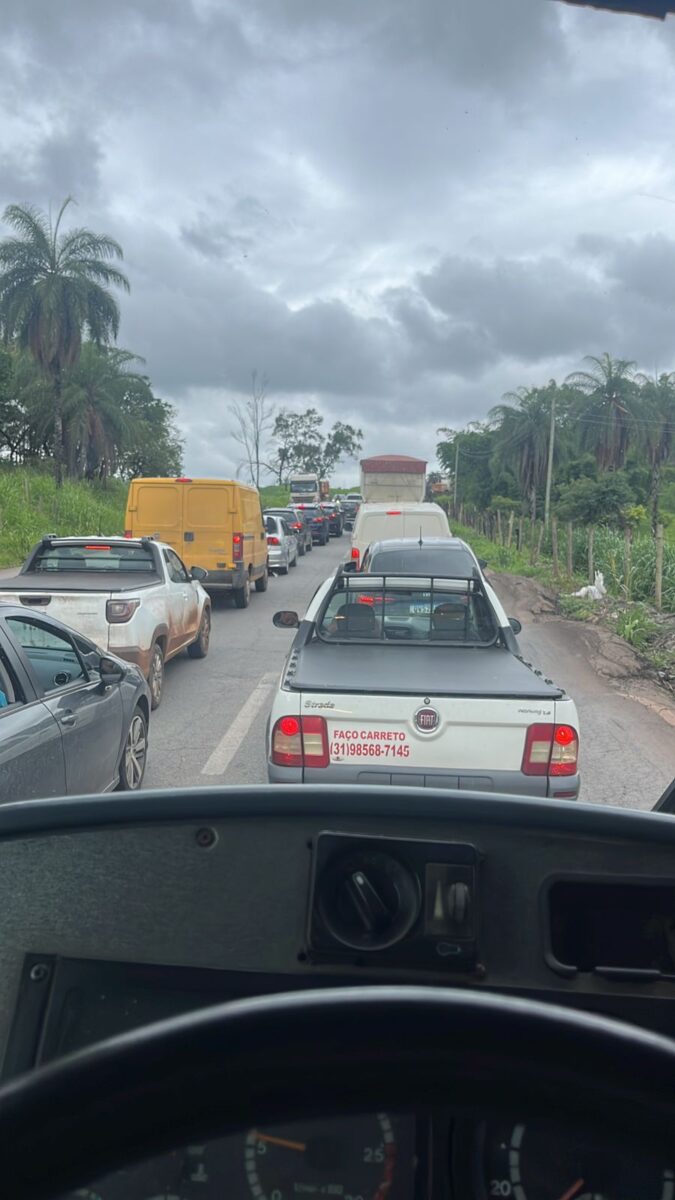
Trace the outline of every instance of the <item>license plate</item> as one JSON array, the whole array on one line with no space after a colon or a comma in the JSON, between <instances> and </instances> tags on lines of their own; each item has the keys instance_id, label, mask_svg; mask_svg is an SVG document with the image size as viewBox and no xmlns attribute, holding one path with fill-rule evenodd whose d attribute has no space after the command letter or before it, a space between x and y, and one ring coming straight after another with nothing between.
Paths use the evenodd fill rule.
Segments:
<instances>
[{"instance_id":1,"label":"license plate","mask_svg":"<svg viewBox=\"0 0 675 1200\"><path fill-rule=\"evenodd\" d=\"M431 608L429 604L413 604L410 606L410 610L413 615L430 615L431 611Z\"/></svg>"}]
</instances>

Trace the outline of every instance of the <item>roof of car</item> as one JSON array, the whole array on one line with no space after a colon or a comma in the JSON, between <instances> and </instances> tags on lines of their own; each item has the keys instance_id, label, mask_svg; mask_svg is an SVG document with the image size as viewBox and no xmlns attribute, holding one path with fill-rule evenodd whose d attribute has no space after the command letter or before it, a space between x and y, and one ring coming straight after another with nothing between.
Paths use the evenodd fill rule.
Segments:
<instances>
[{"instance_id":1,"label":"roof of car","mask_svg":"<svg viewBox=\"0 0 675 1200\"><path fill-rule=\"evenodd\" d=\"M368 502L362 503L359 512L359 516L366 515L370 513L390 514L394 513L419 514L432 511L440 513L445 516L442 508L434 503L420 501L416 502L406 501L389 501L385 502Z\"/></svg>"},{"instance_id":2,"label":"roof of car","mask_svg":"<svg viewBox=\"0 0 675 1200\"><path fill-rule=\"evenodd\" d=\"M421 539L413 537L390 539L381 539L372 543L370 547L371 553L377 550L395 550L419 548L428 549L462 549L472 554L473 552L465 541L457 537L445 537L425 536Z\"/></svg>"}]
</instances>

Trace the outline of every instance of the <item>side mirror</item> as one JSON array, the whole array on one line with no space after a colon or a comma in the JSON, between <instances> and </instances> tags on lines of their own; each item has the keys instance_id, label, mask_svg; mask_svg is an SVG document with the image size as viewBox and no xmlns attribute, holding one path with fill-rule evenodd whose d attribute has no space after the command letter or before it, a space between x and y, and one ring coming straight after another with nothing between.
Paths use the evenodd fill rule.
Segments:
<instances>
[{"instance_id":1,"label":"side mirror","mask_svg":"<svg viewBox=\"0 0 675 1200\"><path fill-rule=\"evenodd\" d=\"M509 623L511 628L516 635L520 634L522 630L522 624L518 619L514 617L509 617Z\"/></svg>"},{"instance_id":2,"label":"side mirror","mask_svg":"<svg viewBox=\"0 0 675 1200\"><path fill-rule=\"evenodd\" d=\"M357 571L358 564L357 564L356 560L347 560L343 565L343 572L348 573L352 573Z\"/></svg>"},{"instance_id":3,"label":"side mirror","mask_svg":"<svg viewBox=\"0 0 675 1200\"><path fill-rule=\"evenodd\" d=\"M190 574L192 581L201 582L207 578L209 573L207 569L197 566L192 566L190 570Z\"/></svg>"},{"instance_id":4,"label":"side mirror","mask_svg":"<svg viewBox=\"0 0 675 1200\"><path fill-rule=\"evenodd\" d=\"M101 685L105 688L119 684L125 677L126 671L124 667L113 659L103 656L100 660L99 668Z\"/></svg>"},{"instance_id":5,"label":"side mirror","mask_svg":"<svg viewBox=\"0 0 675 1200\"><path fill-rule=\"evenodd\" d=\"M293 628L298 628L300 623L298 613L292 610L282 610L275 613L272 619L275 627L284 629Z\"/></svg>"},{"instance_id":6,"label":"side mirror","mask_svg":"<svg viewBox=\"0 0 675 1200\"><path fill-rule=\"evenodd\" d=\"M488 565L488 560L487 560L483 558L479 558L478 561L479 567L480 565L481 570L484 570Z\"/></svg>"}]
</instances>

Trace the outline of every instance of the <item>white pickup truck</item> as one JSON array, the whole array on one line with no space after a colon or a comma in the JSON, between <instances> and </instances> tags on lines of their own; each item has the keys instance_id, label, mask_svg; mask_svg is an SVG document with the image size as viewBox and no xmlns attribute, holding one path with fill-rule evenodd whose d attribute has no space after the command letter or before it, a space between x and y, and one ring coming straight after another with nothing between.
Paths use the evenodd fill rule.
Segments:
<instances>
[{"instance_id":1,"label":"white pickup truck","mask_svg":"<svg viewBox=\"0 0 675 1200\"><path fill-rule=\"evenodd\" d=\"M15 578L4 579L0 585L0 603L19 605L53 616L101 647L138 666L149 682L152 707L157 709L163 692L165 662L186 648L191 658L204 658L208 652L211 624L210 600L201 583L208 573L198 566L189 571L171 547L147 538L138 539L93 537L61 538L47 536L34 547Z\"/></svg>"},{"instance_id":2,"label":"white pickup truck","mask_svg":"<svg viewBox=\"0 0 675 1200\"><path fill-rule=\"evenodd\" d=\"M477 563L455 578L394 574L349 573L344 566L316 592L302 622L292 610L275 614L274 623L281 628L297 628L274 701L267 733L268 778L277 783L350 783L401 786L407 785L571 799L577 799L580 783L578 768L579 727L576 706L561 688L522 660L512 625Z\"/></svg>"}]
</instances>

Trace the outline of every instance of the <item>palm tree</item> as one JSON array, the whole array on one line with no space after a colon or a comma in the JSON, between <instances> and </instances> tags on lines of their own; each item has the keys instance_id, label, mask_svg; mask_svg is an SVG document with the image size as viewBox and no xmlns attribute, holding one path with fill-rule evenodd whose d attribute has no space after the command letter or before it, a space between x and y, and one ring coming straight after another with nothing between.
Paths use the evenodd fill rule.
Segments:
<instances>
[{"instance_id":1,"label":"palm tree","mask_svg":"<svg viewBox=\"0 0 675 1200\"><path fill-rule=\"evenodd\" d=\"M607 352L600 357L588 356L585 360L592 369L573 373L564 381L579 391L586 398L577 416L584 423L580 443L594 453L599 471L617 470L624 466L628 449L637 432L636 413L637 391L635 381L635 363L628 360L613 359Z\"/></svg>"},{"instance_id":2,"label":"palm tree","mask_svg":"<svg viewBox=\"0 0 675 1200\"><path fill-rule=\"evenodd\" d=\"M46 214L28 205L9 205L2 218L17 233L0 244L0 323L6 341L16 339L19 345L28 348L41 369L50 379L53 408L53 438L56 482L62 483L64 454L62 376L78 361L84 329L96 344L105 344L118 335L119 308L109 289L112 285L129 291L128 278L111 263L123 257L122 249L114 239L80 227L60 235L61 220L72 199L68 197L61 206L54 226Z\"/></svg>"},{"instance_id":3,"label":"palm tree","mask_svg":"<svg viewBox=\"0 0 675 1200\"><path fill-rule=\"evenodd\" d=\"M509 467L515 471L522 494L529 500L532 521L536 520L537 500L545 485L551 420L551 399L548 389L527 388L521 387L515 392L505 394L503 403L492 408L489 414L490 420L497 425L495 452L495 459L500 465Z\"/></svg>"},{"instance_id":4,"label":"palm tree","mask_svg":"<svg viewBox=\"0 0 675 1200\"><path fill-rule=\"evenodd\" d=\"M636 380L640 389L640 410L637 418L639 427L639 438L647 454L651 470L650 495L650 508L652 532L656 536L659 514L662 468L670 459L675 447L675 373L663 373L657 379L638 374Z\"/></svg>"},{"instance_id":5,"label":"palm tree","mask_svg":"<svg viewBox=\"0 0 675 1200\"><path fill-rule=\"evenodd\" d=\"M130 365L142 361L128 351L114 347L98 347L93 341L83 343L79 360L63 378L64 442L69 475L106 478L116 470L120 456L128 450L136 438L138 422L130 413L127 401L131 393L152 399L152 392L145 377L129 369Z\"/></svg>"}]
</instances>

